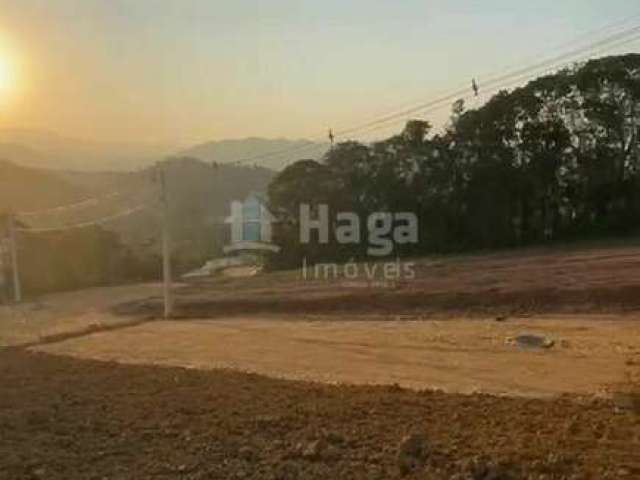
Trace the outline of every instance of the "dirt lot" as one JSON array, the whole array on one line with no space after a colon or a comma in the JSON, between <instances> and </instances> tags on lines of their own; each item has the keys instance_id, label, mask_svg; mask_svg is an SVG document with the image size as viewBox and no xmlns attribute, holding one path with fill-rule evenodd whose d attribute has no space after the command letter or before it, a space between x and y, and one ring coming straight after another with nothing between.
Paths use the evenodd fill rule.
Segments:
<instances>
[{"instance_id":1,"label":"dirt lot","mask_svg":"<svg viewBox=\"0 0 640 480\"><path fill-rule=\"evenodd\" d=\"M606 401L569 398L545 400L410 391L391 387L335 387L275 380L227 371L204 371L93 362L6 349L0 353L0 478L9 480L36 479L198 479L251 478L260 479L395 478L438 479L609 479L640 478L640 417L631 413L617 413ZM410 433L417 434L399 449L402 439Z\"/></svg>"},{"instance_id":2,"label":"dirt lot","mask_svg":"<svg viewBox=\"0 0 640 480\"><path fill-rule=\"evenodd\" d=\"M158 285L96 289L34 299L19 308L0 308L0 355L0 479L203 479L236 478L274 479L341 478L503 479L599 479L640 478L640 405L607 394L630 388L640 377L640 247L621 247L513 252L485 256L445 257L416 261L417 278L412 282L301 281L299 272L274 273L248 279L228 278L178 286L177 319L168 322L158 319L161 305ZM540 331L556 341L550 350L522 351L508 341L516 334ZM361 386L316 384L308 380ZM519 396L479 395L479 391ZM279 380L237 370L290 379ZM448 393L421 388L444 388Z\"/></svg>"},{"instance_id":3,"label":"dirt lot","mask_svg":"<svg viewBox=\"0 0 640 480\"><path fill-rule=\"evenodd\" d=\"M402 320L354 320L352 315L325 317L317 317L314 321L263 317L204 320L155 321L136 326L89 335L35 347L44 352L132 364L152 364L207 369L225 367L282 378L353 384L393 384L413 388L435 388L458 393L477 392L531 396L546 396L564 393L607 395L613 386L625 381L626 376L640 371L640 337L638 333L639 316L552 316L496 321L492 319ZM509 341L522 332L538 332L556 341L550 349L526 350Z\"/></svg>"},{"instance_id":4,"label":"dirt lot","mask_svg":"<svg viewBox=\"0 0 640 480\"><path fill-rule=\"evenodd\" d=\"M405 261L415 263L415 280L385 281L379 278L369 281L361 265L358 278L316 279L309 273L305 280L301 271L281 272L249 278L216 278L181 288L177 303L176 315L181 318L213 318L262 314L293 314L297 315L353 313L394 319L397 315L417 315L422 318L431 316L480 317L509 314L517 316L548 313L620 313L640 311L640 246L590 247L542 248L510 251L485 255L443 256ZM162 306L156 298L120 305L118 313L158 316Z\"/></svg>"},{"instance_id":5,"label":"dirt lot","mask_svg":"<svg viewBox=\"0 0 640 480\"><path fill-rule=\"evenodd\" d=\"M128 289L110 289L101 294L92 290L85 300L87 308L100 298L99 308L92 307L89 314L79 314L85 293L80 291L74 300L44 299L38 314L50 320L54 311L59 333L34 336L31 341L46 343L35 348L45 352L128 363L210 368L227 367L283 378L361 384L395 384L415 388L436 388L459 393L477 392L543 396L565 393L606 395L615 386L640 370L640 308L640 248L631 245L605 248L561 249L537 249L480 256L444 257L416 260L417 278L413 282L379 284L340 279L333 282L301 280L299 272L274 273L248 278L216 278L178 287L176 321L158 321L161 303L156 286L136 287L136 297ZM508 341L521 333L543 333L556 342L552 349L526 352ZM51 343L89 318L99 328L136 325ZM64 304L76 306L66 314ZM24 324L47 325L48 320Z\"/></svg>"},{"instance_id":6,"label":"dirt lot","mask_svg":"<svg viewBox=\"0 0 640 480\"><path fill-rule=\"evenodd\" d=\"M88 289L80 291L53 294L29 299L21 305L0 305L0 347L22 345L56 339L71 334L103 329L138 323L143 319L112 314L110 310L120 303L134 301L141 298L151 298L159 292L161 286L156 284L144 284Z\"/></svg>"}]
</instances>

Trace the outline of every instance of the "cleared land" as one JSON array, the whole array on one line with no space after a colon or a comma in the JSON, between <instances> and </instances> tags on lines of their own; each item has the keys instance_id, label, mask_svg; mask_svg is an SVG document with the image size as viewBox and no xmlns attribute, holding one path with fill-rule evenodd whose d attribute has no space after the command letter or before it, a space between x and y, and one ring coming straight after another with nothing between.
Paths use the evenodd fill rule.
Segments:
<instances>
[{"instance_id":1,"label":"cleared land","mask_svg":"<svg viewBox=\"0 0 640 480\"><path fill-rule=\"evenodd\" d=\"M416 261L417 280L411 282L301 281L299 272L273 273L246 279L224 277L178 287L177 320L160 320L159 285L109 288L47 296L19 307L0 309L0 344L10 346L0 351L0 479L192 479L221 478L293 479L298 478L396 478L404 472L398 462L399 442L412 431L423 435L424 446L407 478L564 479L640 478L640 410L609 396L611 392L633 389L640 375L640 247L619 247L520 251L485 256L443 257ZM541 332L556 341L550 350L524 351L509 342L516 334ZM361 386L333 385L271 379L236 370L277 377ZM476 392L518 395L482 395Z\"/></svg>"},{"instance_id":2,"label":"cleared land","mask_svg":"<svg viewBox=\"0 0 640 480\"><path fill-rule=\"evenodd\" d=\"M435 388L450 392L468 393L477 392L531 396L546 396L565 393L606 395L640 365L639 317L622 320L601 316L593 318L557 317L500 321L492 320L354 321L329 319L310 321L283 320L262 318L220 320L158 321L41 346L37 350L50 353L133 364L153 364L204 369L229 368L282 378L353 384L393 384L418 389ZM557 341L549 350L528 351L509 342L520 332L542 332Z\"/></svg>"},{"instance_id":3,"label":"cleared land","mask_svg":"<svg viewBox=\"0 0 640 480\"><path fill-rule=\"evenodd\" d=\"M31 299L20 305L0 305L0 347L32 344L76 334L127 325L133 323L139 323L142 319L116 315L110 312L118 303L131 301L156 294L161 287L154 284L140 285L88 289L80 291L54 294Z\"/></svg>"},{"instance_id":4,"label":"cleared land","mask_svg":"<svg viewBox=\"0 0 640 480\"><path fill-rule=\"evenodd\" d=\"M416 315L420 317L481 317L506 314L518 316L546 313L620 313L640 311L640 246L617 246L613 247L535 249L511 251L487 255L448 256L406 261L415 263L416 279L397 281L367 281L361 266L359 279L340 278L330 281L303 279L301 271L268 274L248 279L217 278L180 289L177 314L180 318L218 318L232 315L275 314L294 314L299 317L310 314L332 314L343 313L392 318L399 315ZM160 313L160 302L142 301L123 306L122 312L152 315Z\"/></svg>"},{"instance_id":5,"label":"cleared land","mask_svg":"<svg viewBox=\"0 0 640 480\"><path fill-rule=\"evenodd\" d=\"M226 367L283 378L359 384L394 384L414 388L436 388L451 392L479 392L542 396L565 393L605 395L637 372L640 361L640 246L604 248L542 249L477 256L457 256L416 260L417 279L407 283L379 283L338 279L332 282L303 280L298 272L272 273L249 278L218 278L179 286L175 321L158 320L162 306L158 285L96 289L47 297L23 307L2 323L0 339L10 345L26 343L43 352L127 363L210 368ZM550 350L526 351L509 341L521 333L542 333L556 342Z\"/></svg>"},{"instance_id":6,"label":"cleared land","mask_svg":"<svg viewBox=\"0 0 640 480\"><path fill-rule=\"evenodd\" d=\"M165 479L372 479L400 478L402 471L398 450L403 437L412 432L424 435L421 451L410 457L416 466L404 478L419 479L631 479L640 477L640 417L631 413L616 413L607 401L566 399L546 400L420 392L388 387L334 387L300 382L287 382L227 371L204 371L142 366L129 366L6 350L0 352L0 478L8 480Z\"/></svg>"}]
</instances>

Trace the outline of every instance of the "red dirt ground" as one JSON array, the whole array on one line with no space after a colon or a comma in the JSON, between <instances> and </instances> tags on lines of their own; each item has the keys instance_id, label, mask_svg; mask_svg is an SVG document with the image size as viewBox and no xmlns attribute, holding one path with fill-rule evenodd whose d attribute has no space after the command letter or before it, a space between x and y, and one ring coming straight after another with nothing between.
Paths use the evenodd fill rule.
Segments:
<instances>
[{"instance_id":1,"label":"red dirt ground","mask_svg":"<svg viewBox=\"0 0 640 480\"><path fill-rule=\"evenodd\" d=\"M372 479L400 478L403 471L398 463L398 445L407 433L423 434L424 444L404 478L437 479L605 479L640 478L640 417L631 413L615 413L613 406L603 401L562 398L551 401L408 391L392 387L336 387L268 379L264 377L221 371L202 371L158 367L126 366L30 353L15 349L0 350L0 478L10 480L43 479L57 480L92 479L318 479L339 478Z\"/></svg>"},{"instance_id":2,"label":"red dirt ground","mask_svg":"<svg viewBox=\"0 0 640 480\"><path fill-rule=\"evenodd\" d=\"M640 479L640 417L634 408L618 412L609 401L566 396L550 400L410 391L396 387L334 386L279 380L222 370L202 371L171 367L121 365L31 352L23 348L0 349L0 480L138 479L327 479L331 478L380 479L394 478L478 480ZM355 318L447 317L595 312L622 313L640 309L640 246L522 251L485 256L445 257L417 261L417 280L375 287L342 282L301 281L298 273L276 273L248 279L214 279L180 288L177 312L180 317L214 318L256 314L282 314L304 319L304 314L351 315ZM159 316L161 299L148 297L120 304L114 311L146 318ZM421 434L419 447L398 459L400 440L410 433Z\"/></svg>"},{"instance_id":3,"label":"red dirt ground","mask_svg":"<svg viewBox=\"0 0 640 480\"><path fill-rule=\"evenodd\" d=\"M514 315L548 313L617 313L640 310L640 247L635 245L622 245L613 247L545 248L511 251L487 255L445 256L405 261L415 263L416 279L391 282L366 282L361 266L359 279L303 280L301 272L277 272L249 278L216 278L200 281L179 289L175 313L178 318L209 318L259 314L327 314L356 313L387 316L407 315L438 316L448 315L463 316ZM117 309L117 313L159 316L162 310L159 297L123 304Z\"/></svg>"}]
</instances>

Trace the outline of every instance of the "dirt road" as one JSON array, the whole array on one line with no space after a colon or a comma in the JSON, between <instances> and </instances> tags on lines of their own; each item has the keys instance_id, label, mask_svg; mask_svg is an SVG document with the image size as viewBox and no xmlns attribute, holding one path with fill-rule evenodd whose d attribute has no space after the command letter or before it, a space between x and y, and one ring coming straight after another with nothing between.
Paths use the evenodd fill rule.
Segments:
<instances>
[{"instance_id":1,"label":"dirt road","mask_svg":"<svg viewBox=\"0 0 640 480\"><path fill-rule=\"evenodd\" d=\"M635 371L640 363L640 317L624 318L599 316L583 317L557 316L525 319L511 319L500 323L494 320L384 321L321 319L314 321L287 321L265 318L187 321L158 321L113 331L94 334L35 348L43 352L135 364L154 364L206 369L225 367L283 378L354 384L395 384L418 389L433 388L462 393L478 392L542 396L566 393L589 394L606 394L611 385L623 382L627 373ZM509 341L522 332L537 332L555 340L553 348L530 351L515 345Z\"/></svg>"},{"instance_id":2,"label":"dirt road","mask_svg":"<svg viewBox=\"0 0 640 480\"><path fill-rule=\"evenodd\" d=\"M135 323L139 320L111 313L111 309L121 303L143 298L155 298L162 287L155 284L142 284L111 287L94 288L78 291L52 294L30 299L20 305L0 305L0 347L28 344L71 334Z\"/></svg>"}]
</instances>

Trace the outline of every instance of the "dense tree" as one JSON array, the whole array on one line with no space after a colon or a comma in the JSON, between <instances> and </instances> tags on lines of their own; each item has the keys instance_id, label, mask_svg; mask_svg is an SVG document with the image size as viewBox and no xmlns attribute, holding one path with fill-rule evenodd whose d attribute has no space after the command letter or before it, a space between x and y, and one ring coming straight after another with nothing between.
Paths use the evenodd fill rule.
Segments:
<instances>
[{"instance_id":1,"label":"dense tree","mask_svg":"<svg viewBox=\"0 0 640 480\"><path fill-rule=\"evenodd\" d=\"M335 209L352 211L365 216L374 211L412 211L420 218L420 251L437 251L510 246L570 238L633 232L640 224L640 55L634 54L591 61L537 79L511 92L501 91L480 109L467 111L462 100L454 103L450 123L444 132L433 135L429 122L418 120L408 122L403 132L384 141L368 145L352 142L336 144L320 162L306 160L293 165L274 179L269 190L272 208L295 223L299 203L327 203ZM328 245L318 257L333 258L362 253L362 249ZM290 239L297 229L291 228L288 234Z\"/></svg>"}]
</instances>

